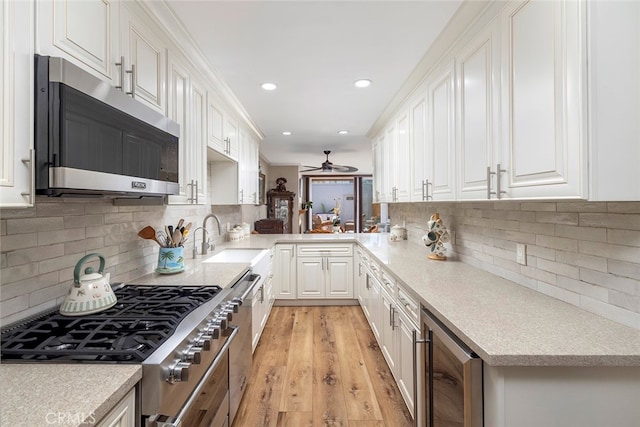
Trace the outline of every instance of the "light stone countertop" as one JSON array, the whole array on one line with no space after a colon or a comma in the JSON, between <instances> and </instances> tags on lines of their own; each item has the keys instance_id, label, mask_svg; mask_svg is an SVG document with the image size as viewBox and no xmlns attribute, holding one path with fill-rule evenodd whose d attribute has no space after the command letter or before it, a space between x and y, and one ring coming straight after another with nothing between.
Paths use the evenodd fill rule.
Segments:
<instances>
[{"instance_id":1,"label":"light stone countertop","mask_svg":"<svg viewBox=\"0 0 640 427\"><path fill-rule=\"evenodd\" d=\"M29 426L84 426L97 424L142 378L142 367L138 365L88 364L9 364L3 363L0 368L0 425L4 427Z\"/></svg>"},{"instance_id":2,"label":"light stone countertop","mask_svg":"<svg viewBox=\"0 0 640 427\"><path fill-rule=\"evenodd\" d=\"M389 273L403 283L419 302L433 314L487 363L494 366L640 366L640 330L614 322L467 264L455 260L435 261L427 259L428 248L409 241L389 242L387 233L374 234L308 234L286 235L254 235L238 242L220 245L218 250L230 247L252 247L267 248L277 243L357 242L379 261Z\"/></svg>"}]
</instances>

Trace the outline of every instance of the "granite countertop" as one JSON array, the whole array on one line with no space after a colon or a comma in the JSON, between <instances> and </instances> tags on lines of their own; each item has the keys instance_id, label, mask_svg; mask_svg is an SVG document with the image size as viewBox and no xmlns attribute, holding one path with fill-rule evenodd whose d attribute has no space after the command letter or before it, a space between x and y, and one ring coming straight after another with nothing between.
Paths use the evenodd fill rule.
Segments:
<instances>
[{"instance_id":1,"label":"granite countertop","mask_svg":"<svg viewBox=\"0 0 640 427\"><path fill-rule=\"evenodd\" d=\"M50 425L81 426L94 425L106 415L142 378L142 369L141 365L81 364L1 364L0 369L0 425L9 427L20 426L43 426Z\"/></svg>"}]
</instances>

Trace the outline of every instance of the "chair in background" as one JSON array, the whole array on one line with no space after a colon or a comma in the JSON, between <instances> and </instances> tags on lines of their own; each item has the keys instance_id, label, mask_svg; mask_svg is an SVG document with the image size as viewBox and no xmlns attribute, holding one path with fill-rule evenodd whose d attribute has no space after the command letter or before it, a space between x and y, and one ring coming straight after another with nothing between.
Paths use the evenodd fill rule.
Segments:
<instances>
[{"instance_id":1,"label":"chair in background","mask_svg":"<svg viewBox=\"0 0 640 427\"><path fill-rule=\"evenodd\" d=\"M322 219L319 215L315 214L312 218L312 232L333 232L333 224L331 220L323 221ZM318 231L321 230L323 231Z\"/></svg>"}]
</instances>

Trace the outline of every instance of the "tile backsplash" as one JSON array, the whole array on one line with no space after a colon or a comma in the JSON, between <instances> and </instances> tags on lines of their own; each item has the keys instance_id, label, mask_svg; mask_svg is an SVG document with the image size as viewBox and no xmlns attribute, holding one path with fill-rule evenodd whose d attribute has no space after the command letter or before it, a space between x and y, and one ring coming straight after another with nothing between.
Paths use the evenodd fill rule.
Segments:
<instances>
[{"instance_id":1,"label":"tile backsplash","mask_svg":"<svg viewBox=\"0 0 640 427\"><path fill-rule=\"evenodd\" d=\"M35 207L21 210L7 209L0 211L0 323L4 325L53 307L60 303L73 282L73 270L78 260L87 253L98 252L106 258L106 272L111 273L111 282L129 281L153 271L157 262L158 246L154 241L140 239L136 233L148 224L159 230L166 224L176 224L180 217L193 224L186 246L186 257L191 257L195 237L200 244L202 237L201 230L195 232L207 214L213 211L220 217L224 233L226 224L234 225L242 222L243 216L251 225L253 217L259 216L261 207L172 205L168 206L115 206L111 199L57 199L38 197ZM223 240L225 236L218 236L215 221L211 219L207 225L210 239L215 242Z\"/></svg>"},{"instance_id":2,"label":"tile backsplash","mask_svg":"<svg viewBox=\"0 0 640 427\"><path fill-rule=\"evenodd\" d=\"M430 216L437 211L447 228L455 233L455 240L450 247L452 257L517 283L615 321L640 329L640 202L543 202L488 201L474 202L397 203L388 205L392 225L405 223L409 240L420 242ZM516 247L519 242L526 246L526 266L516 263Z\"/></svg>"}]
</instances>

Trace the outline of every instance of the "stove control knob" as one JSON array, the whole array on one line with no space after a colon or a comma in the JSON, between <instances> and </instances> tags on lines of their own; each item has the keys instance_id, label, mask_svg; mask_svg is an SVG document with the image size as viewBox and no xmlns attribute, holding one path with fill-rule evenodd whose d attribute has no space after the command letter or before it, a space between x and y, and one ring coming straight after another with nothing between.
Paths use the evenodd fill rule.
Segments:
<instances>
[{"instance_id":1,"label":"stove control knob","mask_svg":"<svg viewBox=\"0 0 640 427\"><path fill-rule=\"evenodd\" d=\"M187 348L187 350L183 353L186 361L195 364L200 364L201 360L201 354L202 348L194 346L191 346Z\"/></svg>"},{"instance_id":2,"label":"stove control knob","mask_svg":"<svg viewBox=\"0 0 640 427\"><path fill-rule=\"evenodd\" d=\"M239 304L237 305L242 305L243 303L243 302L242 298L238 297L234 297L232 300L232 302Z\"/></svg>"},{"instance_id":3,"label":"stove control knob","mask_svg":"<svg viewBox=\"0 0 640 427\"><path fill-rule=\"evenodd\" d=\"M208 323L203 332L208 335L215 339L219 339L221 330L225 330L227 327L227 322L226 318L220 318L218 317Z\"/></svg>"},{"instance_id":4,"label":"stove control knob","mask_svg":"<svg viewBox=\"0 0 640 427\"><path fill-rule=\"evenodd\" d=\"M166 380L170 383L183 382L187 382L189 378L190 363L182 362L178 362L169 368L169 378Z\"/></svg>"},{"instance_id":5,"label":"stove control knob","mask_svg":"<svg viewBox=\"0 0 640 427\"><path fill-rule=\"evenodd\" d=\"M241 302L236 301L232 301L227 303L227 310L231 310L234 313L238 313L239 307L241 304Z\"/></svg>"},{"instance_id":6,"label":"stove control knob","mask_svg":"<svg viewBox=\"0 0 640 427\"><path fill-rule=\"evenodd\" d=\"M231 308L225 307L222 312L221 315L229 321L232 321L233 317L233 309Z\"/></svg>"},{"instance_id":7,"label":"stove control knob","mask_svg":"<svg viewBox=\"0 0 640 427\"><path fill-rule=\"evenodd\" d=\"M196 338L194 343L197 347L201 347L204 351L209 351L211 348L211 341L213 338L212 336L205 333L200 333Z\"/></svg>"}]
</instances>

